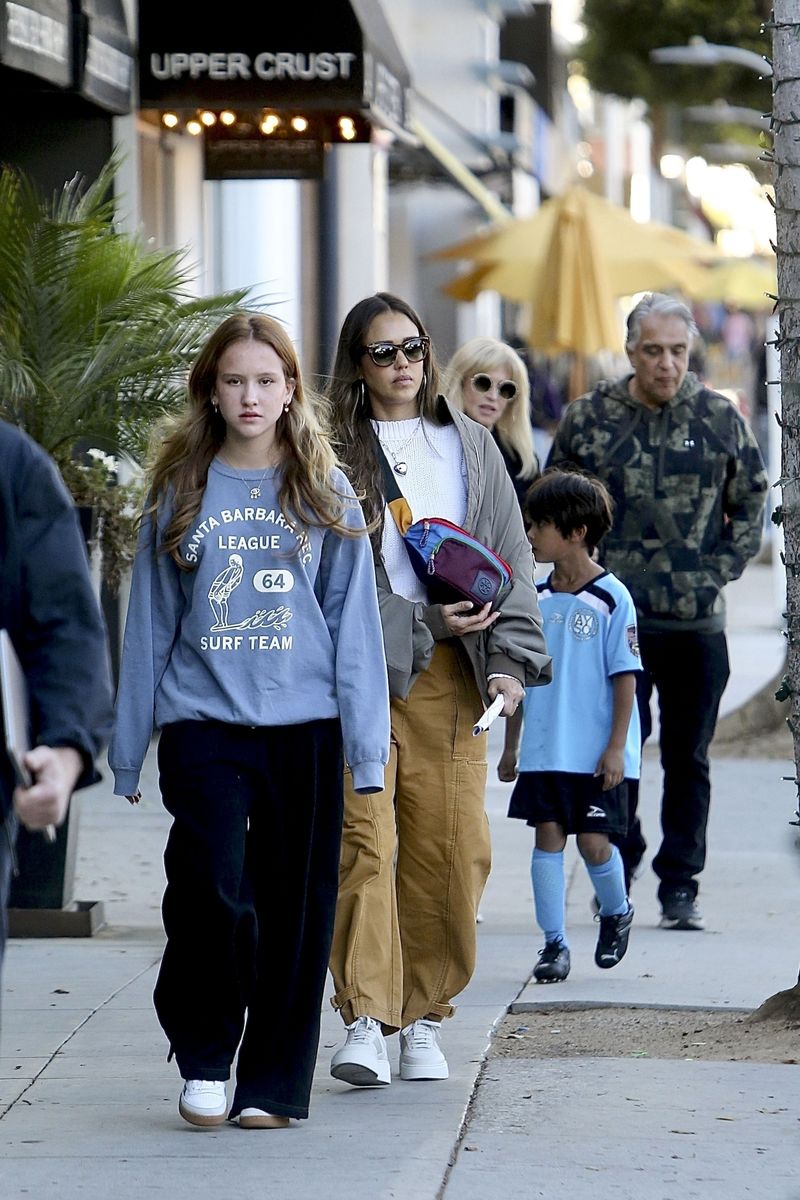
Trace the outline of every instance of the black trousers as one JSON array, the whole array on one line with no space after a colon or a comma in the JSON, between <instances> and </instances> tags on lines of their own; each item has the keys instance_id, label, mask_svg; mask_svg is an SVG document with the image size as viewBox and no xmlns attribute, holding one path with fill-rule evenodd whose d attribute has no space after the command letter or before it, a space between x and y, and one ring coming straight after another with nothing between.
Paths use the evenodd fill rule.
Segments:
<instances>
[{"instance_id":1,"label":"black trousers","mask_svg":"<svg viewBox=\"0 0 800 1200\"><path fill-rule=\"evenodd\" d=\"M343 800L343 766L339 720L325 720L290 726L254 728L215 722L181 722L164 727L159 740L158 759L163 803L173 818L164 857L167 884L161 908L167 941L154 993L155 1008L183 1078L228 1080L236 1053L236 1088L229 1117L249 1106L296 1118L307 1118L337 895Z\"/></svg>"},{"instance_id":2,"label":"black trousers","mask_svg":"<svg viewBox=\"0 0 800 1200\"><path fill-rule=\"evenodd\" d=\"M658 896L661 903L677 889L687 889L694 898L698 889L697 875L703 871L706 855L706 834L710 803L710 774L708 751L716 726L720 701L730 674L725 632L703 633L690 632L640 633L639 640L643 669L636 682L643 743L652 732L650 701L654 687L657 693L660 728L660 755L663 774L661 813L662 843L651 865L659 879ZM646 849L637 812L639 786L629 781L629 829L624 838L611 835L622 855L628 885Z\"/></svg>"}]
</instances>

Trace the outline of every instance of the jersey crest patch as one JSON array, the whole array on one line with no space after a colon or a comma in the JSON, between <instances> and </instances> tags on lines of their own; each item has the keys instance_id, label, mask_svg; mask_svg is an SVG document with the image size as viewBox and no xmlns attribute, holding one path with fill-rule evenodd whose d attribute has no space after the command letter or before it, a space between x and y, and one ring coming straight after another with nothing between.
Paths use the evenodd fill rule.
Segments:
<instances>
[{"instance_id":1,"label":"jersey crest patch","mask_svg":"<svg viewBox=\"0 0 800 1200\"><path fill-rule=\"evenodd\" d=\"M568 629L576 639L583 641L589 640L598 635L599 623L597 615L591 608L579 608L570 616Z\"/></svg>"}]
</instances>

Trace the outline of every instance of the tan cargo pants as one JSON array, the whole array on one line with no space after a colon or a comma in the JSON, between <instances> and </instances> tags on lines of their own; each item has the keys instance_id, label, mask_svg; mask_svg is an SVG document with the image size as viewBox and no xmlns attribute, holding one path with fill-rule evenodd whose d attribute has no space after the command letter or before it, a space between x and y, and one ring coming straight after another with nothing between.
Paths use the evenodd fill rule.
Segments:
<instances>
[{"instance_id":1,"label":"tan cargo pants","mask_svg":"<svg viewBox=\"0 0 800 1200\"><path fill-rule=\"evenodd\" d=\"M472 737L472 727L483 708L469 662L457 642L438 642L430 666L415 682L406 700L392 699L392 745L382 793L355 795L347 775L338 900L330 966L336 992L330 1001L348 1024L364 1014L382 1022L387 1034L425 1016L437 1019L454 1015L451 999L467 986L475 967L477 909L491 866L490 832L484 806L487 766L486 757L488 734Z\"/></svg>"}]
</instances>

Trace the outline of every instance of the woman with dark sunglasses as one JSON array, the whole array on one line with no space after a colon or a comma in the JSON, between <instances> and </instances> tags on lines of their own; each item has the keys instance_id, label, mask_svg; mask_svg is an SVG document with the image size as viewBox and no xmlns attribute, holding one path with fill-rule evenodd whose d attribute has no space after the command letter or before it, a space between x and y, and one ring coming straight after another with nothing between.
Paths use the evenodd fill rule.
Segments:
<instances>
[{"instance_id":1,"label":"woman with dark sunglasses","mask_svg":"<svg viewBox=\"0 0 800 1200\"><path fill-rule=\"evenodd\" d=\"M330 420L340 458L362 503L372 539L391 699L392 741L383 792L359 797L345 778L345 816L331 969L335 990L333 1002L346 1024L346 1041L332 1057L331 1075L353 1086L390 1084L391 1070L384 1035L400 1031L399 1074L405 1080L447 1079L448 1065L440 1043L441 1020L454 1014L453 999L469 982L475 965L477 908L490 867L491 847L484 805L487 733L472 737L473 723L496 695L503 695L505 714L515 712L525 687L550 682L550 667L533 580L533 561L513 487L491 434L448 403L439 392L439 374L429 336L415 311L401 298L382 292L357 302L343 322L328 390ZM511 565L514 583L498 609L473 609L471 602L433 603L413 569L402 538L387 511L378 454L383 452L416 519L436 515L466 528Z\"/></svg>"},{"instance_id":2,"label":"woman with dark sunglasses","mask_svg":"<svg viewBox=\"0 0 800 1200\"><path fill-rule=\"evenodd\" d=\"M527 367L517 352L507 343L491 337L475 337L458 348L448 364L445 374L445 391L453 404L491 432L503 458L520 502L533 481L541 471L535 451L529 406L530 388Z\"/></svg>"}]
</instances>

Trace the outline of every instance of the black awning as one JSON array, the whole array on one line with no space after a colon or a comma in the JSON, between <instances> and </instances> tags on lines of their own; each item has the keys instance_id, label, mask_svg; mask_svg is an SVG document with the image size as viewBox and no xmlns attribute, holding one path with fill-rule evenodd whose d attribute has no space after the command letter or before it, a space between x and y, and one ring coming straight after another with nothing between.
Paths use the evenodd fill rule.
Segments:
<instances>
[{"instance_id":1,"label":"black awning","mask_svg":"<svg viewBox=\"0 0 800 1200\"><path fill-rule=\"evenodd\" d=\"M81 95L114 114L130 113L133 104L134 60L132 43L128 30L122 0L80 0L80 13L76 13L76 62L77 70L76 89Z\"/></svg>"},{"instance_id":2,"label":"black awning","mask_svg":"<svg viewBox=\"0 0 800 1200\"><path fill-rule=\"evenodd\" d=\"M19 2L0 2L0 65L25 72L58 87L70 87L73 77L72 20L70 0L26 0Z\"/></svg>"},{"instance_id":3,"label":"black awning","mask_svg":"<svg viewBox=\"0 0 800 1200\"><path fill-rule=\"evenodd\" d=\"M320 110L355 109L370 116L377 122L406 127L406 96L410 81L408 70L377 0L330 0L311 14L304 4L251 8L239 6L226 11L224 21L214 8L194 9L189 20L183 7L158 0L139 0L139 101L141 108L298 107Z\"/></svg>"}]
</instances>

